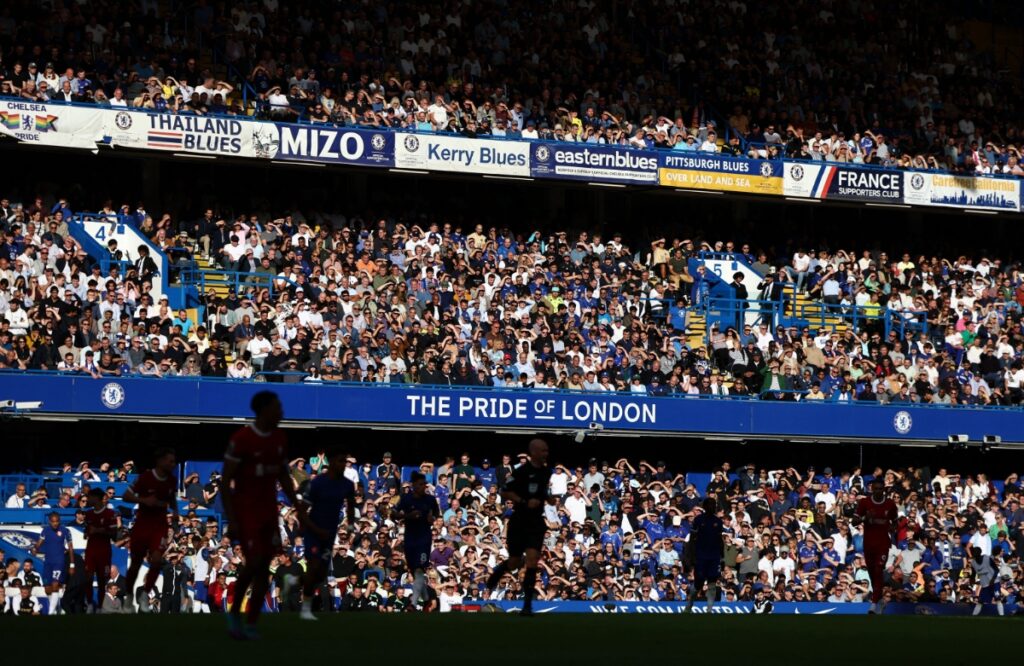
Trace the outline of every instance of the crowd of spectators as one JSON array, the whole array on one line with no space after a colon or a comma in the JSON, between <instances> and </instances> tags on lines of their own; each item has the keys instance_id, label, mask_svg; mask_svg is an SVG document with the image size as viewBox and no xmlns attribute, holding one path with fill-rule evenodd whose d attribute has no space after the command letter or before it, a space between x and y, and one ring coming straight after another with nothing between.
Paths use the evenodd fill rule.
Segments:
<instances>
[{"instance_id":1,"label":"crowd of spectators","mask_svg":"<svg viewBox=\"0 0 1024 666\"><path fill-rule=\"evenodd\" d=\"M723 465L710 474L680 473L660 461L622 459L612 462L592 459L585 465L555 464L544 514L547 525L539 583L541 600L678 601L685 599L691 581L685 546L704 497L714 497L724 528L722 600L752 601L759 597L777 601L857 602L868 599L871 585L864 562L862 527L853 520L855 505L871 478L880 477L899 509L898 527L885 569L892 601L973 603L980 590L969 549L977 546L994 559L1000 598L1009 614L1016 610L1024 574L1019 564L1024 538L1020 480L1017 473L995 482L984 474L962 475L912 468L843 471ZM504 455L497 464L465 454L442 463L420 463L442 513L435 521L428 577L433 611L521 596L519 579L508 575L492 596L483 587L490 569L507 557L505 534L511 509L497 494L504 480L526 455ZM413 582L402 556L402 526L390 516L400 496L409 489L395 460L386 452L381 461L350 461L346 475L357 484L357 522L352 531L342 524L332 551L330 576L318 593L322 610L406 611ZM163 586L152 601L170 611L222 610L232 595L234 574L243 562L215 516L196 518L195 512L218 507L218 474L212 473L209 484L189 477L184 494L189 503L168 553ZM302 575L304 553L297 516L280 493L280 529L284 553L274 562L275 599L282 610L298 610L299 593L290 576ZM291 475L299 494L326 463L323 453L291 461ZM31 568L9 559L0 577L12 600L21 594L15 582L32 575ZM126 595L123 578L115 572L112 598ZM117 542L124 545L130 520L126 519Z\"/></svg>"},{"instance_id":2,"label":"crowd of spectators","mask_svg":"<svg viewBox=\"0 0 1024 666\"><path fill-rule=\"evenodd\" d=\"M149 216L141 206L121 217L174 256L206 255L222 268L246 274L225 298L206 293L198 319L151 295L155 264L135 248L108 247L115 261L106 275L68 233L69 202L17 204L0 200L0 368L7 370L57 370L103 376L209 376L280 381L393 383L632 392L644 394L976 405L1019 405L1024 397L1024 332L1021 327L1024 281L1018 264L987 256L938 257L886 251L820 248L776 257L742 243L683 238L657 239L641 248L619 233L524 232L426 219L338 217L307 221L299 212L278 217L254 213L226 220L210 208L191 220ZM747 289L741 275L720 277L688 261L702 249L740 258L765 277L755 293ZM825 309L848 328L783 326L781 317L798 294ZM711 296L740 299L735 320L713 320L705 337L691 336L688 322Z\"/></svg>"},{"instance_id":3,"label":"crowd of spectators","mask_svg":"<svg viewBox=\"0 0 1024 666\"><path fill-rule=\"evenodd\" d=\"M314 1L174 4L170 16L161 16L156 0L139 0L131 18L114 2L55 3L51 11L38 12L38 2L9 2L0 21L0 95L43 101L79 102L181 113L250 114L276 119L441 132L716 152L765 158L789 157L912 168L1024 175L1019 161L1021 80L970 36L995 30L991 22L971 31L962 2L913 0L882 11L873 2L837 3L806 0L749 7L743 0L637 1L578 0L511 12L503 1L357 4L329 9Z\"/></svg>"}]
</instances>

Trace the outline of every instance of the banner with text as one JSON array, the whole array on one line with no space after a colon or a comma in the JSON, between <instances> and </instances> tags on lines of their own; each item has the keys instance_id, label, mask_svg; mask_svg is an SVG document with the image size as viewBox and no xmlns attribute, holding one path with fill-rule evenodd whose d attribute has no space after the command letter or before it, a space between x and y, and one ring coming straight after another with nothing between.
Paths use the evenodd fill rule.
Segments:
<instances>
[{"instance_id":1,"label":"banner with text","mask_svg":"<svg viewBox=\"0 0 1024 666\"><path fill-rule=\"evenodd\" d=\"M385 167L394 166L394 133L358 129L303 125L303 126L278 124L280 143L278 159Z\"/></svg>"},{"instance_id":2,"label":"banner with text","mask_svg":"<svg viewBox=\"0 0 1024 666\"><path fill-rule=\"evenodd\" d=\"M909 204L964 208L975 208L1015 212L1021 210L1021 180L1012 178L977 177L918 172L908 172L904 177L904 201Z\"/></svg>"},{"instance_id":3,"label":"banner with text","mask_svg":"<svg viewBox=\"0 0 1024 666\"><path fill-rule=\"evenodd\" d=\"M674 151L660 154L659 185L678 188L773 195L781 195L783 191L783 165L781 161L755 160L704 153L683 153Z\"/></svg>"},{"instance_id":4,"label":"banner with text","mask_svg":"<svg viewBox=\"0 0 1024 666\"><path fill-rule=\"evenodd\" d=\"M102 139L104 121L103 110L96 108L89 108L56 104L44 104L11 100L0 100L0 132L21 141L57 147L97 150L96 142Z\"/></svg>"},{"instance_id":5,"label":"banner with text","mask_svg":"<svg viewBox=\"0 0 1024 666\"><path fill-rule=\"evenodd\" d=\"M658 153L627 148L584 144L548 143L535 143L531 147L530 173L533 177L619 183L656 185L658 181Z\"/></svg>"},{"instance_id":6,"label":"banner with text","mask_svg":"<svg viewBox=\"0 0 1024 666\"><path fill-rule=\"evenodd\" d=\"M265 159L274 159L278 152L278 134L276 124L234 117L212 117L192 115L180 115L121 110L105 111L107 119L105 133L113 146L150 150Z\"/></svg>"},{"instance_id":7,"label":"banner with text","mask_svg":"<svg viewBox=\"0 0 1024 666\"><path fill-rule=\"evenodd\" d=\"M491 140L428 134L415 134L400 132L395 135L395 164L397 168L508 176L530 177L529 142Z\"/></svg>"},{"instance_id":8,"label":"banner with text","mask_svg":"<svg viewBox=\"0 0 1024 666\"><path fill-rule=\"evenodd\" d=\"M870 169L824 164L820 162L792 162L786 161L784 169L784 194L788 196L868 202L891 203L902 203L904 172L895 170Z\"/></svg>"},{"instance_id":9,"label":"banner with text","mask_svg":"<svg viewBox=\"0 0 1024 666\"><path fill-rule=\"evenodd\" d=\"M866 615L871 604L860 602L779 602L757 608L753 602L718 602L709 610L704 602L693 605L692 613L697 614L730 615L747 614L804 615ZM604 614L685 614L685 602L603 601L535 601L533 608L534 614L563 613ZM947 603L891 603L886 605L884 615L966 616L972 613L974 605ZM466 612L481 611L489 606L506 613L513 613L521 610L522 602L514 601L482 602L466 601L458 609ZM993 603L984 607L982 614L988 616L998 615Z\"/></svg>"}]
</instances>

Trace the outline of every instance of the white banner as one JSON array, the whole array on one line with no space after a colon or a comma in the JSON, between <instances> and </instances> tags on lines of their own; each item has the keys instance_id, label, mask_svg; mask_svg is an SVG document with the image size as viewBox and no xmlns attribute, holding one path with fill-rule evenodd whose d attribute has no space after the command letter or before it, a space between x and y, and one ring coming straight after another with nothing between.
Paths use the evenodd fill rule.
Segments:
<instances>
[{"instance_id":1,"label":"white banner","mask_svg":"<svg viewBox=\"0 0 1024 666\"><path fill-rule=\"evenodd\" d=\"M947 174L937 174L917 172L911 172L904 177L904 202L911 204L965 208L978 208L1005 211L1020 211L1020 199L1021 179L1006 178L958 176Z\"/></svg>"},{"instance_id":2,"label":"white banner","mask_svg":"<svg viewBox=\"0 0 1024 666\"><path fill-rule=\"evenodd\" d=\"M123 110L109 110L106 117L105 136L109 137L111 145L138 149L266 159L274 159L277 155L279 144L278 128L272 123L255 121L239 117L215 117L192 115L180 115Z\"/></svg>"},{"instance_id":3,"label":"white banner","mask_svg":"<svg viewBox=\"0 0 1024 666\"><path fill-rule=\"evenodd\" d=\"M96 143L102 139L104 122L102 109L58 104L46 104L14 100L0 100L0 132L24 142L28 142L57 147L97 150Z\"/></svg>"},{"instance_id":4,"label":"white banner","mask_svg":"<svg viewBox=\"0 0 1024 666\"><path fill-rule=\"evenodd\" d=\"M525 142L492 140L429 134L397 133L395 141L395 166L401 168L481 174L529 177L529 144Z\"/></svg>"}]
</instances>

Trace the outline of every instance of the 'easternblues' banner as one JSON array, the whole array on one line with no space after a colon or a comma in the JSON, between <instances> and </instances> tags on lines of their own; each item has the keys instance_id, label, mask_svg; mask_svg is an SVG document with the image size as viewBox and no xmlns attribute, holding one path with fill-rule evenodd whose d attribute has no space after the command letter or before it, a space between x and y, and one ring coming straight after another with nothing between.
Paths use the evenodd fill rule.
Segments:
<instances>
[{"instance_id":1,"label":"'easternblues' banner","mask_svg":"<svg viewBox=\"0 0 1024 666\"><path fill-rule=\"evenodd\" d=\"M903 184L904 172L893 169L867 169L816 162L792 162L786 161L784 169L784 195L822 199L833 199L866 202L901 203L903 199Z\"/></svg>"},{"instance_id":2,"label":"'easternblues' banner","mask_svg":"<svg viewBox=\"0 0 1024 666\"><path fill-rule=\"evenodd\" d=\"M909 172L904 177L904 197L905 203L918 205L989 209L1003 211L1019 211L1021 206L1021 180L1016 178L972 177L920 172Z\"/></svg>"},{"instance_id":3,"label":"'easternblues' banner","mask_svg":"<svg viewBox=\"0 0 1024 666\"><path fill-rule=\"evenodd\" d=\"M241 117L219 117L191 115L181 115L122 110L107 110L105 133L111 145L139 149L212 155L267 159L276 158L278 151L277 127L272 123L256 121Z\"/></svg>"},{"instance_id":4,"label":"'easternblues' banner","mask_svg":"<svg viewBox=\"0 0 1024 666\"><path fill-rule=\"evenodd\" d=\"M644 151L622 147L567 143L534 143L531 148L530 173L533 177L619 183L656 185L658 181L658 154L651 151Z\"/></svg>"},{"instance_id":5,"label":"'easternblues' banner","mask_svg":"<svg viewBox=\"0 0 1024 666\"><path fill-rule=\"evenodd\" d=\"M466 173L526 177L530 176L530 143L523 141L509 141L480 139L425 133L417 134L400 132L395 135L395 166L399 168Z\"/></svg>"},{"instance_id":6,"label":"'easternblues' banner","mask_svg":"<svg viewBox=\"0 0 1024 666\"><path fill-rule=\"evenodd\" d=\"M783 166L782 161L756 160L718 155L710 153L673 151L660 153L659 185L685 189L709 190L758 194L779 195L783 194Z\"/></svg>"},{"instance_id":7,"label":"'easternblues' banner","mask_svg":"<svg viewBox=\"0 0 1024 666\"><path fill-rule=\"evenodd\" d=\"M280 144L277 159L387 167L394 166L394 133L350 128L337 128L313 125L293 125L279 124Z\"/></svg>"},{"instance_id":8,"label":"'easternblues' banner","mask_svg":"<svg viewBox=\"0 0 1024 666\"><path fill-rule=\"evenodd\" d=\"M657 397L620 393L449 388L408 385L371 385L261 382L182 378L113 377L94 379L86 375L0 372L0 395L43 404L28 415L67 414L125 418L191 418L201 421L249 418L249 402L256 391L271 388L280 394L289 421L366 427L373 425L453 429L507 429L525 432L586 430L596 423L608 433L668 433L694 435L824 438L898 442L911 441L946 442L950 433L965 433L971 441L981 441L985 435L999 435L1003 442L1024 442L1024 420L1016 409L941 408L911 405L874 405L803 402L795 403L717 398Z\"/></svg>"},{"instance_id":9,"label":"'easternblues' banner","mask_svg":"<svg viewBox=\"0 0 1024 666\"><path fill-rule=\"evenodd\" d=\"M682 602L570 601L534 602L534 614L565 613L606 614L684 614L686 604ZM773 603L771 615L866 615L870 604L866 603L790 602ZM974 605L962 604L914 603L888 603L885 608L885 615L929 615L952 616L970 615ZM717 602L711 610L710 614L723 615L758 614L752 602ZM499 601L495 602L465 602L462 610L481 610L486 606L493 606L506 613L511 613L521 609L522 602ZM694 614L709 614L705 603L697 602L692 609ZM983 615L997 615L994 604L988 604L983 610Z\"/></svg>"},{"instance_id":10,"label":"'easternblues' banner","mask_svg":"<svg viewBox=\"0 0 1024 666\"><path fill-rule=\"evenodd\" d=\"M56 104L44 104L32 102L12 100L0 100L0 132L20 141L58 147L97 150L96 142L102 139L104 122L104 118L102 109Z\"/></svg>"}]
</instances>

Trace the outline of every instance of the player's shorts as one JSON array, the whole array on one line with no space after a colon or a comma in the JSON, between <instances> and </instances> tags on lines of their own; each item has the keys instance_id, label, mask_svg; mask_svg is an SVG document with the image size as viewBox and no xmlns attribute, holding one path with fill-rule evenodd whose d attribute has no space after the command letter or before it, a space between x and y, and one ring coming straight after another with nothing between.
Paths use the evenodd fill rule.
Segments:
<instances>
[{"instance_id":1,"label":"player's shorts","mask_svg":"<svg viewBox=\"0 0 1024 666\"><path fill-rule=\"evenodd\" d=\"M49 561L44 561L42 580L43 587L55 584L59 584L63 585L66 581L65 564L63 560L51 562Z\"/></svg>"},{"instance_id":2,"label":"player's shorts","mask_svg":"<svg viewBox=\"0 0 1024 666\"><path fill-rule=\"evenodd\" d=\"M105 573L110 566L112 561L112 554L110 549L95 549L91 550L87 548L84 557L84 563L86 571L92 573Z\"/></svg>"},{"instance_id":3,"label":"player's shorts","mask_svg":"<svg viewBox=\"0 0 1024 666\"><path fill-rule=\"evenodd\" d=\"M326 563L331 557L333 550L333 541L329 544L324 542L320 537L313 533L304 530L302 535L303 539L303 546L307 559L318 559Z\"/></svg>"},{"instance_id":4,"label":"player's shorts","mask_svg":"<svg viewBox=\"0 0 1024 666\"><path fill-rule=\"evenodd\" d=\"M431 547L430 542L405 542L404 549L407 565L410 571L414 571L418 569L426 570L429 565L429 558Z\"/></svg>"},{"instance_id":5,"label":"player's shorts","mask_svg":"<svg viewBox=\"0 0 1024 666\"><path fill-rule=\"evenodd\" d=\"M508 551L510 556L519 556L529 549L541 550L546 532L546 526L542 519L536 520L518 520L514 518L509 521L507 537Z\"/></svg>"},{"instance_id":6,"label":"player's shorts","mask_svg":"<svg viewBox=\"0 0 1024 666\"><path fill-rule=\"evenodd\" d=\"M162 555L167 546L167 536L168 528L166 524L141 524L137 522L133 527L130 534L130 554L134 557L145 556L156 551Z\"/></svg>"},{"instance_id":7,"label":"player's shorts","mask_svg":"<svg viewBox=\"0 0 1024 666\"><path fill-rule=\"evenodd\" d=\"M280 533L276 516L250 516L240 518L233 527L229 526L229 531L234 534L232 538L238 541L241 547L243 554L247 560L269 560L279 553L281 548Z\"/></svg>"},{"instance_id":8,"label":"player's shorts","mask_svg":"<svg viewBox=\"0 0 1024 666\"><path fill-rule=\"evenodd\" d=\"M194 600L200 603L204 603L207 601L208 593L207 583L203 582L196 582L194 585Z\"/></svg>"},{"instance_id":9,"label":"player's shorts","mask_svg":"<svg viewBox=\"0 0 1024 666\"><path fill-rule=\"evenodd\" d=\"M884 568L887 561L890 548L890 544L878 545L866 544L864 545L865 566L869 571L873 569Z\"/></svg>"},{"instance_id":10,"label":"player's shorts","mask_svg":"<svg viewBox=\"0 0 1024 666\"><path fill-rule=\"evenodd\" d=\"M991 603L995 600L998 589L998 584L994 582L993 583L982 588L979 594L979 603L986 604Z\"/></svg>"},{"instance_id":11,"label":"player's shorts","mask_svg":"<svg viewBox=\"0 0 1024 666\"><path fill-rule=\"evenodd\" d=\"M710 582L717 581L721 574L721 562L720 558L710 559L704 559L697 557L695 564L695 571L694 576L695 580Z\"/></svg>"}]
</instances>

